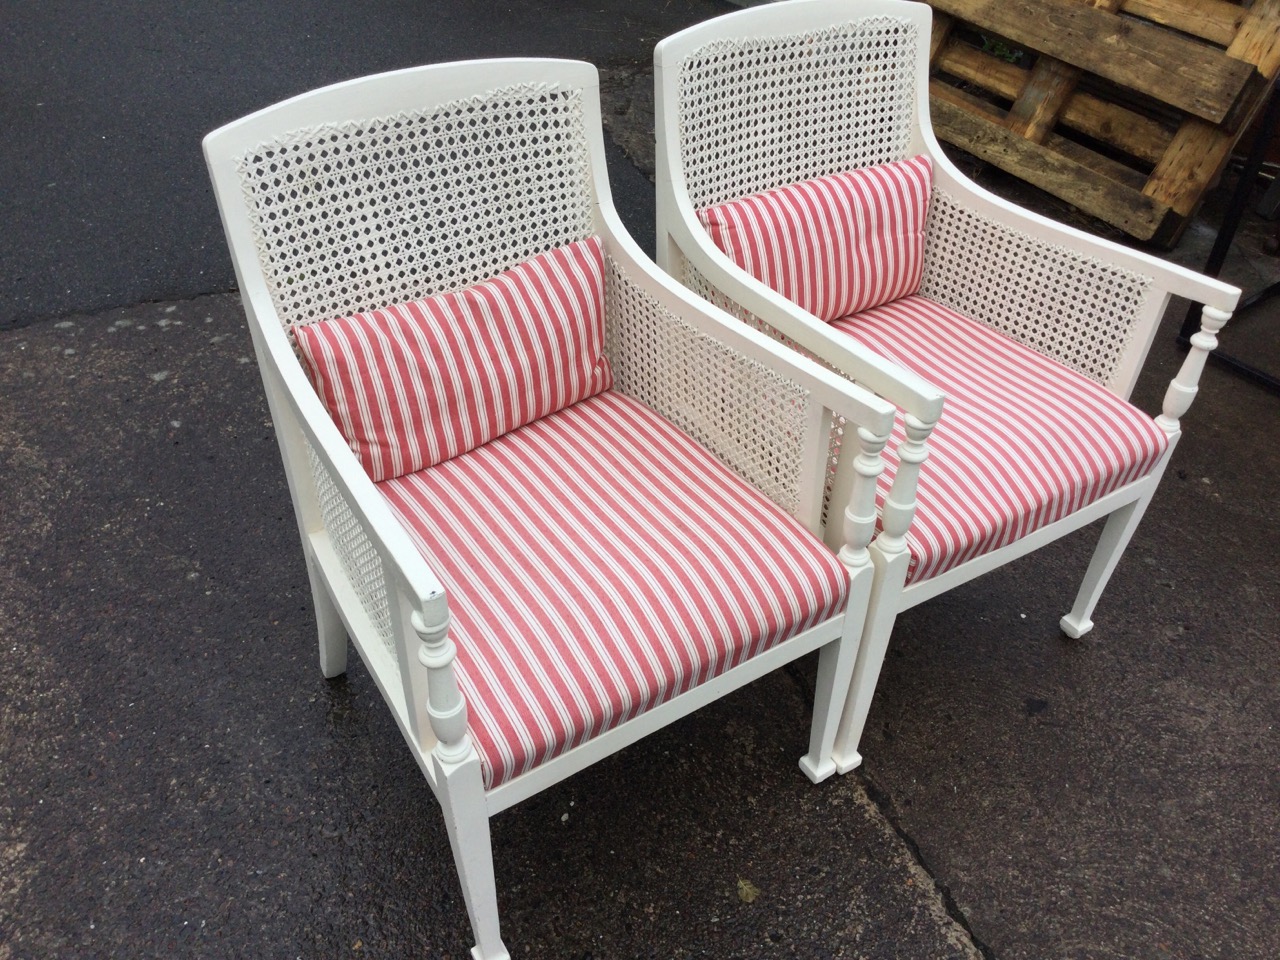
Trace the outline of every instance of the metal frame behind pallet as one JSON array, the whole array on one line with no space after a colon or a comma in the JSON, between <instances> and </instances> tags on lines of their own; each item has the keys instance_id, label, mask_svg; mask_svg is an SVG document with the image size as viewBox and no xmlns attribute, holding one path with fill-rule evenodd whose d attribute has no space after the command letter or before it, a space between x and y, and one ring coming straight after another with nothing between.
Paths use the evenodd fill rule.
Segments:
<instances>
[{"instance_id":1,"label":"metal frame behind pallet","mask_svg":"<svg viewBox=\"0 0 1280 960\"><path fill-rule=\"evenodd\" d=\"M1272 93L1262 122L1230 201L1221 227L1203 269L1208 276L1218 277L1233 243L1253 185L1257 179L1280 118L1280 97ZM1274 392L1280 393L1280 376L1252 365L1219 349L1210 355L1211 361L1233 369ZM1237 325L1246 311L1280 293L1280 282L1275 282L1243 297L1236 310L1235 321ZM1189 306L1178 336L1178 343L1189 347L1191 337L1198 328L1199 312L1193 302Z\"/></svg>"}]
</instances>

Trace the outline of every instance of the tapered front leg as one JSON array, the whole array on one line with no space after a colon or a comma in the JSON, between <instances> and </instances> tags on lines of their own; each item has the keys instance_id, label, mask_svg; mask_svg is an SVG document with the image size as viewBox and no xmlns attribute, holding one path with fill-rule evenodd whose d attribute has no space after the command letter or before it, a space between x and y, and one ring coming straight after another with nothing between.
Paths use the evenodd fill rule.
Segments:
<instances>
[{"instance_id":1,"label":"tapered front leg","mask_svg":"<svg viewBox=\"0 0 1280 960\"><path fill-rule=\"evenodd\" d=\"M451 847L471 926L477 942L471 951L472 960L510 960L510 955L501 938L488 815L482 783L479 757L472 751L462 763L444 762L433 750L432 759Z\"/></svg>"},{"instance_id":2,"label":"tapered front leg","mask_svg":"<svg viewBox=\"0 0 1280 960\"><path fill-rule=\"evenodd\" d=\"M1154 493L1154 485L1149 492L1138 500L1116 510L1108 518L1093 555L1071 612L1060 620L1060 628L1068 636L1078 640L1094 627L1091 615L1126 547L1137 527Z\"/></svg>"}]
</instances>

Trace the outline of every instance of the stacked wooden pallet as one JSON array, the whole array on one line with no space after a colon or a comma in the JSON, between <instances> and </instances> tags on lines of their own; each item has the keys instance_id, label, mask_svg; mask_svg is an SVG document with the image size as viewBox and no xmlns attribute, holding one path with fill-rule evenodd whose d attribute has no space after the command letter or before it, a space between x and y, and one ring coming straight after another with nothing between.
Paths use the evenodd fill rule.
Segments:
<instances>
[{"instance_id":1,"label":"stacked wooden pallet","mask_svg":"<svg viewBox=\"0 0 1280 960\"><path fill-rule=\"evenodd\" d=\"M936 132L943 139L1047 191L1135 237L1165 247L1174 243L1280 72L1280 0L1235 3L1224 0L928 0L936 12L931 51L931 108Z\"/></svg>"}]
</instances>

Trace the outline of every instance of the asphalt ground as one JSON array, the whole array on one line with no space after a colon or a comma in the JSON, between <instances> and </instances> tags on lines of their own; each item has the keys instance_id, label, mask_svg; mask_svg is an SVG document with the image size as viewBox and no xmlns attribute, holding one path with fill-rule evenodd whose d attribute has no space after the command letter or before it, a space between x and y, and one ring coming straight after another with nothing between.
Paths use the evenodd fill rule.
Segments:
<instances>
[{"instance_id":1,"label":"asphalt ground","mask_svg":"<svg viewBox=\"0 0 1280 960\"><path fill-rule=\"evenodd\" d=\"M496 53L584 56L603 66L611 146L611 171L624 220L652 246L645 65L653 38L722 9L718 4L362 4L359 10L312 2L256 12L223 2L188 11L141 2L98 8L64 2L5 10L0 109L13 136L0 142L9 230L0 240L0 479L0 960L73 957L462 957L471 941L438 809L359 662L336 682L320 678L302 555L256 370L200 159L199 137L223 121L323 82L427 60ZM1224 958L1280 957L1280 889L1275 848L1280 816L1277 511L1280 411L1276 396L1211 365L1166 479L1082 641L1057 633L1093 539L1079 534L909 612L900 619L864 741L865 768L814 788L797 770L812 663L772 676L495 818L494 845L505 934L517 957ZM1223 346L1280 372L1275 302L1228 326ZM1183 354L1174 342L1177 309L1162 328L1135 400L1153 410ZM1228 268L1246 286L1275 276L1275 260L1256 253L1267 226L1250 222ZM1197 263L1214 226L1212 204L1173 256ZM990 187L1043 203L995 177Z\"/></svg>"},{"instance_id":2,"label":"asphalt ground","mask_svg":"<svg viewBox=\"0 0 1280 960\"><path fill-rule=\"evenodd\" d=\"M664 35L732 8L712 0L559 0L555 3L491 2L484 0L296 0L274 3L119 0L98 4L75 0L0 0L0 173L0 330L75 312L90 312L147 301L176 300L234 288L234 279L200 149L202 136L226 122L301 92L350 78L442 60L506 56L540 56L584 59L602 65L651 61L653 44ZM623 194L619 212L630 213Z\"/></svg>"}]
</instances>

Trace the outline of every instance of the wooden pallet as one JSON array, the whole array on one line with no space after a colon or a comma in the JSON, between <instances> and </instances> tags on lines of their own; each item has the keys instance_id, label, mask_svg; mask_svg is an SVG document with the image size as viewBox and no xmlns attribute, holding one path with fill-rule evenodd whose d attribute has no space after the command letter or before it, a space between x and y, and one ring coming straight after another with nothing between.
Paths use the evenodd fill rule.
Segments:
<instances>
[{"instance_id":1,"label":"wooden pallet","mask_svg":"<svg viewBox=\"0 0 1280 960\"><path fill-rule=\"evenodd\" d=\"M939 137L1041 188L1137 238L1166 248L1175 242L1260 105L1280 69L1280 0L1255 0L1251 5L1213 0L928 0L935 12L931 52L931 112Z\"/></svg>"}]
</instances>

